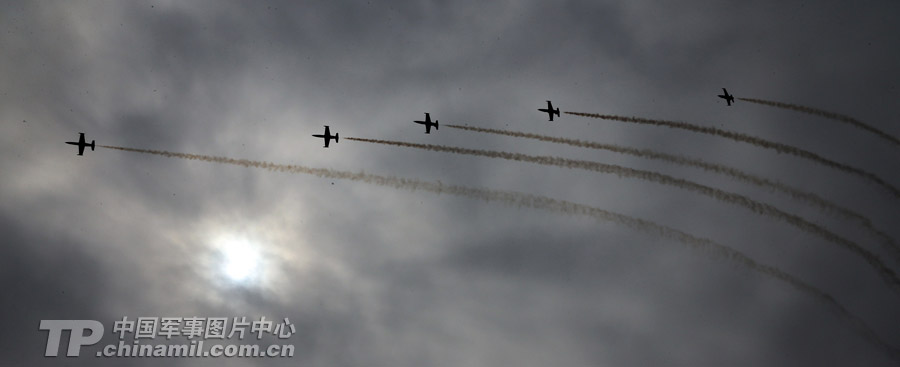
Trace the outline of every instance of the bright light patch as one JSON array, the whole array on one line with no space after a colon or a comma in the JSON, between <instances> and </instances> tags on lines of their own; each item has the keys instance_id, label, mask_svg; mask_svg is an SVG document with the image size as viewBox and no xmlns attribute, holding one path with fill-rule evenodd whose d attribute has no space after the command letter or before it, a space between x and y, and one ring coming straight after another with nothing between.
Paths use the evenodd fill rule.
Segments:
<instances>
[{"instance_id":1,"label":"bright light patch","mask_svg":"<svg viewBox=\"0 0 900 367\"><path fill-rule=\"evenodd\" d=\"M221 270L224 275L233 282L243 283L259 277L261 259L259 246L245 239L235 238L227 238L220 241L220 249L222 257Z\"/></svg>"}]
</instances>

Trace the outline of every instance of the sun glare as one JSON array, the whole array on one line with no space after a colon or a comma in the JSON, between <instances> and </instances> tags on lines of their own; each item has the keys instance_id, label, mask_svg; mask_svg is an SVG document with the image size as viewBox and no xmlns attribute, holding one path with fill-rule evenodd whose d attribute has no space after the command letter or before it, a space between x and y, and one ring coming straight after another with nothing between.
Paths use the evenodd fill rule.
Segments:
<instances>
[{"instance_id":1,"label":"sun glare","mask_svg":"<svg viewBox=\"0 0 900 367\"><path fill-rule=\"evenodd\" d=\"M260 277L261 265L261 257L259 245L245 239L239 238L225 238L220 240L219 247L221 255L220 271L230 280L237 283L245 283Z\"/></svg>"}]
</instances>

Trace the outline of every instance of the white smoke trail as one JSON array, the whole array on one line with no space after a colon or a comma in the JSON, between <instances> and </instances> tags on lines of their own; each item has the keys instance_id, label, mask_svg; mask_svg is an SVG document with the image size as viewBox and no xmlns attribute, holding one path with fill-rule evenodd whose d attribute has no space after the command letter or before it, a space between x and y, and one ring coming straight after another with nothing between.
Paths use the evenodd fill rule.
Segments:
<instances>
[{"instance_id":1,"label":"white smoke trail","mask_svg":"<svg viewBox=\"0 0 900 367\"><path fill-rule=\"evenodd\" d=\"M565 111L566 114L622 122L668 127L717 136L754 145L758 147L769 149L803 158L837 170L856 175L884 188L896 197L900 199L900 190L877 175L852 166L831 160L809 151L785 144L770 141L746 134L710 127L697 125L684 122L634 117Z\"/></svg>"},{"instance_id":2,"label":"white smoke trail","mask_svg":"<svg viewBox=\"0 0 900 367\"><path fill-rule=\"evenodd\" d=\"M880 239L882 246L900 263L900 249L889 235L875 227L870 219L860 214L832 202L815 194L785 184L748 173L733 167L712 163L697 159L645 149L640 149L609 144L514 131L470 126L450 125L444 125L450 128L529 139L592 149L609 151L649 159L659 160L671 163L698 168L711 172L728 176L743 182L785 193L795 200L802 201L830 213L834 213L855 221Z\"/></svg>"},{"instance_id":3,"label":"white smoke trail","mask_svg":"<svg viewBox=\"0 0 900 367\"><path fill-rule=\"evenodd\" d=\"M788 213L771 205L757 201L745 196L656 172L636 169L590 161L569 159L550 156L536 156L509 152L474 149L428 144L349 137L348 140L458 154L496 158L561 167L586 170L643 180L676 187L710 197L720 201L739 206L758 214L782 221L808 233L812 234L845 248L865 260L894 291L900 294L900 278L875 254L867 250L855 242L840 236L802 217Z\"/></svg>"},{"instance_id":4,"label":"white smoke trail","mask_svg":"<svg viewBox=\"0 0 900 367\"><path fill-rule=\"evenodd\" d=\"M900 139L874 127L849 116L810 107L781 102L758 99L750 98L737 98L739 100L791 110L819 116L846 123L859 129L873 133L881 138L890 142L896 147L900 147Z\"/></svg>"},{"instance_id":5,"label":"white smoke trail","mask_svg":"<svg viewBox=\"0 0 900 367\"><path fill-rule=\"evenodd\" d=\"M503 191L444 184L440 182L427 182L414 179L335 170L323 168L313 168L297 165L288 165L259 161L193 154L102 145L104 148L176 158L234 165L251 168L261 168L269 171L304 174L327 178L351 180L370 184L414 191L418 190L440 194L448 194L521 207L540 209L563 214L587 216L602 221L612 222L640 231L676 241L692 249L701 251L716 258L729 260L755 272L779 281L806 295L811 297L831 310L840 320L866 340L881 349L887 354L900 361L900 350L886 343L861 319L854 315L829 294L773 266L761 264L739 251L706 238L697 237L688 233L649 221L577 203L541 196L509 191Z\"/></svg>"}]
</instances>

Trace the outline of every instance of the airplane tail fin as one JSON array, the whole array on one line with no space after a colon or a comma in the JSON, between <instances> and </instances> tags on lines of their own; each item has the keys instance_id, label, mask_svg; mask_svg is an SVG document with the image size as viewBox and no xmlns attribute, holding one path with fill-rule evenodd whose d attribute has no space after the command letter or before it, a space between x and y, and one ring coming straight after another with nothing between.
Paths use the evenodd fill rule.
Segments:
<instances>
[{"instance_id":1,"label":"airplane tail fin","mask_svg":"<svg viewBox=\"0 0 900 367\"><path fill-rule=\"evenodd\" d=\"M335 141L337 144L339 141L339 133L337 133L334 135Z\"/></svg>"},{"instance_id":2,"label":"airplane tail fin","mask_svg":"<svg viewBox=\"0 0 900 367\"><path fill-rule=\"evenodd\" d=\"M560 112L559 108L556 108L553 112L558 116L560 116Z\"/></svg>"},{"instance_id":3,"label":"airplane tail fin","mask_svg":"<svg viewBox=\"0 0 900 367\"><path fill-rule=\"evenodd\" d=\"M92 151L96 150L95 149L95 140L92 140L92 143L90 145Z\"/></svg>"}]
</instances>

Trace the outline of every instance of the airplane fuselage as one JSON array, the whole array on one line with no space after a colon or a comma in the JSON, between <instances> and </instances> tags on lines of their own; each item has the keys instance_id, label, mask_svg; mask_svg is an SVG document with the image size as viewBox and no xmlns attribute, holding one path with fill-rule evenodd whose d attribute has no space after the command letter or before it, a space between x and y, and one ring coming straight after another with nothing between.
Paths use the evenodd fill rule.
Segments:
<instances>
[{"instance_id":1,"label":"airplane fuselage","mask_svg":"<svg viewBox=\"0 0 900 367\"><path fill-rule=\"evenodd\" d=\"M549 117L549 121L554 121L553 119L553 115L556 114L556 116L560 116L560 113L559 108L553 109L553 107L551 101L547 101L548 105L546 109L537 109L542 112L548 113Z\"/></svg>"},{"instance_id":2,"label":"airplane fuselage","mask_svg":"<svg viewBox=\"0 0 900 367\"><path fill-rule=\"evenodd\" d=\"M425 133L430 134L431 127L433 126L436 130L439 129L439 122L440 121L436 120L432 122L430 118L430 113L425 113L426 115L426 120L424 121L415 120L414 122L420 124L425 125L426 129Z\"/></svg>"},{"instance_id":3,"label":"airplane fuselage","mask_svg":"<svg viewBox=\"0 0 900 367\"><path fill-rule=\"evenodd\" d=\"M325 133L323 134L314 134L312 135L313 137L322 138L324 139L324 146L325 148L329 147L330 140L333 139L336 143L339 142L339 134L337 133L333 135L330 135L330 128L326 124L325 129Z\"/></svg>"},{"instance_id":4,"label":"airplane fuselage","mask_svg":"<svg viewBox=\"0 0 900 367\"><path fill-rule=\"evenodd\" d=\"M91 147L92 152L95 148L95 141L92 140L91 144L86 143L85 136L84 138L84 133L80 133L79 141L77 142L66 142L66 144L79 146L78 147L79 151L77 155L83 155L83 154L85 147Z\"/></svg>"},{"instance_id":5,"label":"airplane fuselage","mask_svg":"<svg viewBox=\"0 0 900 367\"><path fill-rule=\"evenodd\" d=\"M718 97L725 99L728 106L732 106L731 105L734 101L734 96L729 94L725 88L723 88L723 95L718 95Z\"/></svg>"}]
</instances>

